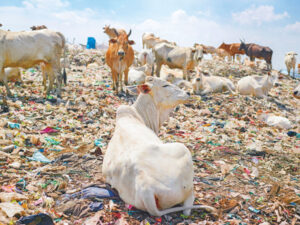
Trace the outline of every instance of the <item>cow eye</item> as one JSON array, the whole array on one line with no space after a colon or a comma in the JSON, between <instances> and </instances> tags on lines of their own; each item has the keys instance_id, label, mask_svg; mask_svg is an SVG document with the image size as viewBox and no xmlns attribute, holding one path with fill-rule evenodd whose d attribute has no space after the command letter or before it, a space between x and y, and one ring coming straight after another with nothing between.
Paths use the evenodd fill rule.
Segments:
<instances>
[{"instance_id":1,"label":"cow eye","mask_svg":"<svg viewBox=\"0 0 300 225\"><path fill-rule=\"evenodd\" d=\"M168 87L170 85L166 84L168 85L161 86L164 87Z\"/></svg>"}]
</instances>

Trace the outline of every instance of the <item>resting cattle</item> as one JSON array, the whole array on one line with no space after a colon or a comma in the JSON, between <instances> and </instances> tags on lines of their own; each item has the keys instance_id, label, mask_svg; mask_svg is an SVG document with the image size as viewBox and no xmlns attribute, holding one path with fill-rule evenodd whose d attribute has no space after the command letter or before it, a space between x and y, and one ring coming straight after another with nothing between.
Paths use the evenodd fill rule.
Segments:
<instances>
[{"instance_id":1,"label":"resting cattle","mask_svg":"<svg viewBox=\"0 0 300 225\"><path fill-rule=\"evenodd\" d=\"M228 90L233 95L235 91L235 87L233 83L228 79L223 77L215 76L207 76L203 75L199 69L197 71L197 76L193 81L192 83L194 94L199 94L203 95L205 94L219 92L226 91Z\"/></svg>"},{"instance_id":2,"label":"resting cattle","mask_svg":"<svg viewBox=\"0 0 300 225\"><path fill-rule=\"evenodd\" d=\"M113 83L113 89L118 93L119 89L119 85L122 91L122 86L123 86L122 82L123 72L125 76L124 79L125 85L129 84L128 83L128 74L129 68L132 64L134 59L134 52L131 46L132 45L136 43L132 40L128 40L128 39L131 34L131 29L128 34L122 32L120 35L115 29L116 38L113 38L109 40L109 47L106 53L106 61L107 65L111 68Z\"/></svg>"},{"instance_id":3,"label":"resting cattle","mask_svg":"<svg viewBox=\"0 0 300 225\"><path fill-rule=\"evenodd\" d=\"M234 62L235 59L235 55L238 54L245 54L245 51L243 50L238 49L240 48L240 44L238 43L227 44L223 42L218 48L224 50L230 54L230 56L232 56Z\"/></svg>"},{"instance_id":4,"label":"resting cattle","mask_svg":"<svg viewBox=\"0 0 300 225\"><path fill-rule=\"evenodd\" d=\"M189 71L189 70L193 70L197 63L199 63L203 57L203 50L198 48L199 49L181 47L175 46L169 44L163 43L162 43L155 46L154 51L156 62L156 74L159 78L160 74L160 70L162 65L165 64L169 66L171 68L178 68L183 69L183 79L187 79L190 80Z\"/></svg>"},{"instance_id":5,"label":"resting cattle","mask_svg":"<svg viewBox=\"0 0 300 225\"><path fill-rule=\"evenodd\" d=\"M184 215L189 215L192 208L202 208L210 211L215 212L214 208L207 206L193 206L194 197L193 190L193 163L191 155L188 149L181 143L164 143L159 139L158 134L160 126L168 119L170 112L179 104L189 102L189 95L175 86L158 78L152 77L147 77L144 85L137 86L140 93L136 101L132 106L122 105L117 110L115 133L109 143L103 162L103 174L109 184L118 191L121 198L125 203L133 205L138 209L146 211L154 216L161 216L168 213L184 210ZM182 203L183 207L169 208Z\"/></svg>"},{"instance_id":6,"label":"resting cattle","mask_svg":"<svg viewBox=\"0 0 300 225\"><path fill-rule=\"evenodd\" d=\"M135 69L135 70L144 72L147 76L152 76L153 72L153 66L152 66L147 63L148 64L146 64L142 66L133 68Z\"/></svg>"},{"instance_id":7,"label":"resting cattle","mask_svg":"<svg viewBox=\"0 0 300 225\"><path fill-rule=\"evenodd\" d=\"M295 75L296 59L297 53L296 53L292 51L293 52L289 52L285 54L285 59L284 59L286 67L287 67L288 75L290 75L290 72L292 68L293 70L293 75Z\"/></svg>"},{"instance_id":8,"label":"resting cattle","mask_svg":"<svg viewBox=\"0 0 300 225\"><path fill-rule=\"evenodd\" d=\"M149 65L153 65L154 63L154 58L151 50L149 49L142 49L140 53L139 51L138 57L138 61L142 66L146 64L147 62Z\"/></svg>"},{"instance_id":9,"label":"resting cattle","mask_svg":"<svg viewBox=\"0 0 300 225\"><path fill-rule=\"evenodd\" d=\"M48 29L47 26L43 25L39 26L34 26L30 27L32 31L37 30Z\"/></svg>"},{"instance_id":10,"label":"resting cattle","mask_svg":"<svg viewBox=\"0 0 300 225\"><path fill-rule=\"evenodd\" d=\"M171 83L174 83L176 79L181 79L183 78L183 74L182 70L178 69L171 69L166 65L162 65L160 72L160 78L161 78Z\"/></svg>"},{"instance_id":11,"label":"resting cattle","mask_svg":"<svg viewBox=\"0 0 300 225\"><path fill-rule=\"evenodd\" d=\"M251 43L249 44L245 44L242 40L239 49L240 50L244 50L247 56L249 56L251 61L254 61L256 57L257 58L260 59L264 59L268 65L269 69L272 69L272 56L273 52L271 48L262 46L255 44Z\"/></svg>"},{"instance_id":12,"label":"resting cattle","mask_svg":"<svg viewBox=\"0 0 300 225\"><path fill-rule=\"evenodd\" d=\"M130 85L137 84L141 84L145 82L146 75L147 76L151 76L152 74L152 66L148 65L150 64L146 64L140 67L130 68L128 75L128 81Z\"/></svg>"},{"instance_id":13,"label":"resting cattle","mask_svg":"<svg viewBox=\"0 0 300 225\"><path fill-rule=\"evenodd\" d=\"M17 82L22 82L20 68L16 67L9 67L4 69L5 76L6 76L8 81ZM0 81L3 82L3 77L0 77Z\"/></svg>"},{"instance_id":14,"label":"resting cattle","mask_svg":"<svg viewBox=\"0 0 300 225\"><path fill-rule=\"evenodd\" d=\"M171 69L166 65L162 65L160 73L161 73L161 79L165 80L179 87L179 88L188 92L191 92L192 90L192 84L188 81L182 79L183 75L182 70L178 69Z\"/></svg>"},{"instance_id":15,"label":"resting cattle","mask_svg":"<svg viewBox=\"0 0 300 225\"><path fill-rule=\"evenodd\" d=\"M126 31L122 29L118 29L118 30L115 28L110 28L110 25L105 25L103 28L103 32L107 34L108 35L110 39L115 38L117 38L117 33L120 34L126 34Z\"/></svg>"},{"instance_id":16,"label":"resting cattle","mask_svg":"<svg viewBox=\"0 0 300 225\"><path fill-rule=\"evenodd\" d=\"M60 60L65 43L65 39L63 35L59 32L52 31L47 29L43 30L36 31L18 32L12 32L0 30L0 39L2 40L0 43L0 77L2 76L8 95L11 95L7 82L7 78L4 73L4 68L9 67L22 67L26 69L34 66L41 63L41 62L45 63L50 82L47 90L47 94L49 94L53 87L54 78L58 78L58 95L60 95L62 78L61 74L60 65Z\"/></svg>"},{"instance_id":17,"label":"resting cattle","mask_svg":"<svg viewBox=\"0 0 300 225\"><path fill-rule=\"evenodd\" d=\"M300 99L300 83L299 83L296 88L295 88L293 92L293 96L298 99Z\"/></svg>"},{"instance_id":18,"label":"resting cattle","mask_svg":"<svg viewBox=\"0 0 300 225\"><path fill-rule=\"evenodd\" d=\"M272 76L269 72L268 75L261 76L255 75L251 76L247 76L239 80L237 84L237 88L240 94L245 95L252 95L256 97L267 97L269 90L277 83L278 79L278 78L277 74L272 74Z\"/></svg>"}]
</instances>

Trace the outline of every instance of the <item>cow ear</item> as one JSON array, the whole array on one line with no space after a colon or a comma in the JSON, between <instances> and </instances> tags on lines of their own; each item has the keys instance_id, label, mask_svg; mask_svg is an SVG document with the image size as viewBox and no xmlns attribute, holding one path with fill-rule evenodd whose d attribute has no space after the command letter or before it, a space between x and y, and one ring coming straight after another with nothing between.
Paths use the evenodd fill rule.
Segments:
<instances>
[{"instance_id":1,"label":"cow ear","mask_svg":"<svg viewBox=\"0 0 300 225\"><path fill-rule=\"evenodd\" d=\"M116 43L118 41L115 39L111 39L110 38L109 43Z\"/></svg>"},{"instance_id":2,"label":"cow ear","mask_svg":"<svg viewBox=\"0 0 300 225\"><path fill-rule=\"evenodd\" d=\"M138 93L148 94L151 90L150 86L146 84L141 84L143 85L139 85L137 89L138 91Z\"/></svg>"},{"instance_id":3,"label":"cow ear","mask_svg":"<svg viewBox=\"0 0 300 225\"><path fill-rule=\"evenodd\" d=\"M136 43L132 40L130 40L127 42L131 45L134 45Z\"/></svg>"},{"instance_id":4,"label":"cow ear","mask_svg":"<svg viewBox=\"0 0 300 225\"><path fill-rule=\"evenodd\" d=\"M194 48L192 48L192 53L195 53L196 51L196 49Z\"/></svg>"}]
</instances>

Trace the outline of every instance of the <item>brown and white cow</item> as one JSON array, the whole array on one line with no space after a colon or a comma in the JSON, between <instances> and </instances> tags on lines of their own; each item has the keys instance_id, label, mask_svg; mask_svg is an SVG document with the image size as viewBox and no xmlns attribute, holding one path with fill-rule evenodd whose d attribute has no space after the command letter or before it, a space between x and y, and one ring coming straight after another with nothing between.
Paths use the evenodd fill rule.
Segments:
<instances>
[{"instance_id":1,"label":"brown and white cow","mask_svg":"<svg viewBox=\"0 0 300 225\"><path fill-rule=\"evenodd\" d=\"M194 199L193 180L193 163L190 151L181 143L163 143L158 136L159 128L168 118L171 111L179 104L185 103L189 101L189 95L177 87L164 80L153 77L147 77L145 84L138 86L140 93L135 103L131 106L123 105L117 109L116 124L115 130L104 157L102 170L107 182L118 191L119 195L125 203L133 205L138 209L146 211L154 216L162 216L162 215L183 210L185 215L189 215L192 208L202 208L214 213L216 211L213 207L201 205L193 206ZM183 207L170 208L176 205L183 203Z\"/></svg>"},{"instance_id":2,"label":"brown and white cow","mask_svg":"<svg viewBox=\"0 0 300 225\"><path fill-rule=\"evenodd\" d=\"M227 52L232 56L234 62L235 58L236 53L237 54L241 55L245 54L245 51L243 50L239 50L240 46L240 44L238 43L227 44L223 42L218 48L221 49L225 50Z\"/></svg>"},{"instance_id":3,"label":"brown and white cow","mask_svg":"<svg viewBox=\"0 0 300 225\"><path fill-rule=\"evenodd\" d=\"M48 95L53 88L54 79L58 77L58 95L60 95L61 89L61 85L62 81L60 60L65 44L65 39L63 35L59 32L44 29L44 30L20 32L12 32L8 31L0 30L0 39L2 40L0 43L0 77L3 77L4 84L6 88L8 95L11 95L7 81L7 77L4 72L4 68L11 67L21 67L25 69L30 68L42 62L45 63L48 72L50 83L46 92Z\"/></svg>"},{"instance_id":4,"label":"brown and white cow","mask_svg":"<svg viewBox=\"0 0 300 225\"><path fill-rule=\"evenodd\" d=\"M132 64L134 59L134 53L133 48L130 46L136 43L132 40L128 40L128 39L131 34L131 29L128 34L124 33L119 34L116 30L114 30L116 37L109 40L109 47L106 53L106 61L107 65L111 68L113 83L113 88L118 94L119 90L119 85L122 91L122 89L123 84L122 83L123 72L124 74L124 80L126 86L128 83L128 76L129 68Z\"/></svg>"}]
</instances>

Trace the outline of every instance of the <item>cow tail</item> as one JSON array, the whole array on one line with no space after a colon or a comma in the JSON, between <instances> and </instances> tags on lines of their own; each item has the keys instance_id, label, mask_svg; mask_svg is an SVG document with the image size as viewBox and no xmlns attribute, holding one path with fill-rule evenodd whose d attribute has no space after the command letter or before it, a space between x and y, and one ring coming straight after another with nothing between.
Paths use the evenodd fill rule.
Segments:
<instances>
[{"instance_id":1,"label":"cow tail","mask_svg":"<svg viewBox=\"0 0 300 225\"><path fill-rule=\"evenodd\" d=\"M65 69L66 65L66 42L65 38L63 34L59 32L56 33L61 37L62 41L63 55L63 76L64 84L67 85L67 80L66 67Z\"/></svg>"}]
</instances>

